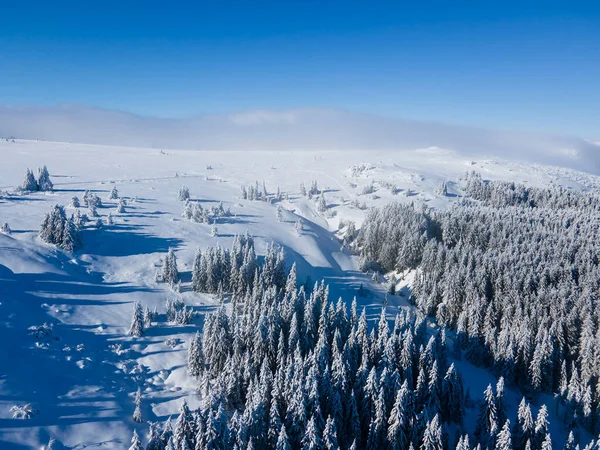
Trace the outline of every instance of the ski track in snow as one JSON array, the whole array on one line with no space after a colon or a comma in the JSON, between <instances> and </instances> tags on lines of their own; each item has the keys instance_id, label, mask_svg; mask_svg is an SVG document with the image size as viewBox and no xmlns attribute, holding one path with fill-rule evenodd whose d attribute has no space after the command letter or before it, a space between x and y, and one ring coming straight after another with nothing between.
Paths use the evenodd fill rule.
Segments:
<instances>
[{"instance_id":1,"label":"ski track in snow","mask_svg":"<svg viewBox=\"0 0 600 450\"><path fill-rule=\"evenodd\" d=\"M193 380L186 374L187 340L202 324L203 317L186 326L167 325L163 317L138 340L125 335L135 300L163 312L165 299L176 295L154 280L155 271L170 246L175 249L183 278L189 280L195 249L218 245L229 247L235 234L249 233L255 236L258 254L272 241L284 248L289 264L296 262L300 283L309 275L313 282L323 279L330 285L330 298L341 297L349 304L362 282L369 294L358 302L368 308L368 318L376 318L384 304L385 288L358 271L358 259L342 248L336 233L340 220L354 220L359 227L366 211L352 208L350 199L375 207L393 200L423 202L435 208L449 207L457 196L441 197L434 192L440 181L456 181L466 170L479 170L485 178L520 181L542 186L552 181L577 188L597 187L598 177L566 169L492 160L466 162L447 150L432 149L407 152L223 152L169 151L29 141L0 142L0 151L9 156L0 168L0 183L7 194L0 196L0 223L8 222L14 233L0 236L0 338L4 344L0 357L0 449L37 448L53 436L70 448L126 448L133 428L144 436L148 425L132 423L133 394L140 385L144 396L142 407L145 420L163 420L176 412L184 396L193 408L196 403ZM44 214L56 203L67 205L72 195L82 197L86 188L96 192L105 203L98 213L104 218L112 211L115 224L102 230L86 229L83 233L84 249L71 256L41 242L36 234ZM188 185L193 199L206 207L222 201L234 215L220 220L216 239L210 235L210 226L188 222L180 216L184 206L176 198L180 186ZM281 203L284 208L283 222L276 222L276 204L239 200L239 185L264 181L272 194L278 187L290 197ZM51 193L15 194L27 167L34 169L46 164L57 189ZM457 364L475 397L490 383L496 381L490 373L460 360ZM298 196L301 181L308 187L316 179L329 205L328 218L317 212L315 201ZM179 295L200 314L213 310L216 299L185 290ZM402 295L387 298L390 316L399 308L407 308L411 274L397 286ZM9 408L31 402L40 412L30 420L12 420ZM104 200L114 185L129 201L126 214L116 214L116 201ZM395 183L400 192L412 189L414 196L393 195L381 182ZM515 410L521 395L508 390L509 411ZM374 180L376 195L361 195L362 189ZM353 176L350 168L363 163L373 165ZM38 339L28 328L53 323L53 329L38 329ZM305 228L299 236L293 225L299 218ZM163 343L168 338L177 339L173 348Z\"/></svg>"}]
</instances>

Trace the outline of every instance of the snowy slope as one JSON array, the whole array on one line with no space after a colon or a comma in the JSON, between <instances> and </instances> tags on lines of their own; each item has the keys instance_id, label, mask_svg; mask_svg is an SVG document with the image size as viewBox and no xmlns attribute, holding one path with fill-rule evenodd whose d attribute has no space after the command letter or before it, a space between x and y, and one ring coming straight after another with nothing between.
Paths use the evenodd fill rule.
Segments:
<instances>
[{"instance_id":1,"label":"snowy slope","mask_svg":"<svg viewBox=\"0 0 600 450\"><path fill-rule=\"evenodd\" d=\"M360 300L374 317L384 303L384 288L357 270L357 259L344 250L336 233L340 220L361 222L366 212L354 205L378 206L393 200L424 203L437 208L448 207L460 197L459 177L467 170L478 170L486 179L504 179L542 186L552 182L581 189L600 186L598 177L567 169L494 160L467 160L450 151L434 148L409 151L247 152L226 151L208 152L101 146L30 141L0 142L3 163L0 167L0 223L8 222L14 233L0 236L0 338L4 344L0 357L0 448L36 448L53 436L70 448L124 448L134 427L144 434L147 426L132 423L133 394L139 384L144 386L143 414L146 420L162 420L176 412L183 396L194 406L194 384L185 371L187 338L202 324L202 316L189 326L170 326L162 320L139 340L125 336L135 300L164 313L165 298L179 295L198 312L210 311L218 302L210 296L198 295L186 288L196 248L218 245L229 247L235 235L248 232L255 237L259 254L273 241L284 248L290 264L296 261L300 281L326 279L333 299L341 296L349 302L363 282L370 294ZM97 230L91 227L83 232L84 248L72 256L41 242L37 235L42 217L54 203L67 205L74 194L81 198L86 189L94 190L103 200L102 217L112 212L116 224ZM218 237L212 237L210 226L189 222L181 217L183 207L176 194L183 184L189 187L193 199L208 207L221 201L234 215L218 222ZM175 249L185 285L182 294L176 294L154 280L155 272L169 247ZM279 187L285 196L283 222L276 221L276 205L239 199L240 185L264 181L271 194ZM14 188L20 184L27 167L34 168L47 164L56 188L53 193L17 194ZM307 186L315 179L329 206L327 213L318 213L315 202L299 195L300 182ZM30 403L39 411L31 420L11 419L10 407ZM129 202L126 213L116 214L116 201L105 199L114 185ZM477 368L471 391L477 396L494 377ZM390 312L397 306L407 306L406 298L398 296L389 298ZM438 184L449 182L449 196L437 195ZM305 228L299 235L293 224L300 219ZM474 371L474 367L462 362L463 371ZM362 194L373 183L374 193ZM171 347L164 342L174 338Z\"/></svg>"}]
</instances>

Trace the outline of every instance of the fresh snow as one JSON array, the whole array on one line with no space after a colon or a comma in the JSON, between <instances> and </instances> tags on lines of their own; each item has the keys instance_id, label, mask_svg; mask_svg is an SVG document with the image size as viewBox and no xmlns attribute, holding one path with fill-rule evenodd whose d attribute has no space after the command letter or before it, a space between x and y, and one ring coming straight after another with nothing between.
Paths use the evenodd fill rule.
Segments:
<instances>
[{"instance_id":1,"label":"fresh snow","mask_svg":"<svg viewBox=\"0 0 600 450\"><path fill-rule=\"evenodd\" d=\"M296 262L301 284L309 276L313 282L323 279L330 285L330 297L351 301L362 282L368 294L357 300L368 308L369 318L376 318L385 302L386 288L358 270L358 259L341 246L340 221L355 221L359 228L367 211L356 205L379 206L392 201L423 203L435 208L447 208L461 197L459 178L467 171L476 170L486 179L515 181L542 187L554 183L577 189L600 187L599 177L568 169L491 159L472 160L439 148L393 151L197 151L103 146L20 140L0 142L0 151L5 157L0 169L0 223L8 222L13 233L0 235L0 337L2 341L0 389L0 449L38 448L54 438L69 448L127 448L134 428L143 438L148 425L132 422L136 387L142 386L142 413L145 421L162 421L176 413L184 397L192 408L197 404L194 381L186 374L187 341L203 322L201 316L190 325L178 326L160 322L135 339L126 335L135 301L164 314L165 299L179 297L200 314L210 311L219 303L213 296L196 294L188 288L196 249L218 245L229 248L235 235L250 232L261 255L271 241L284 248L289 264ZM41 220L54 204L64 205L69 215L76 210L67 206L74 195L81 199L88 188L102 198L103 206L97 210L104 221L110 211L115 223L98 230L90 222L82 234L83 248L71 255L42 242L38 236ZM211 225L194 223L182 218L183 204L176 196L183 185L189 188L192 199L207 207L223 202L225 209L231 208L232 216L219 219L217 237L211 235ZM181 294L155 282L155 274L169 248L175 249L183 282ZM28 167L34 170L47 164L55 191L24 194L17 191ZM240 199L240 186L265 182L269 194L282 190L283 221L276 220L276 204ZM478 397L494 376L463 361L457 364L473 397ZM399 283L399 295L387 297L390 314L398 307L410 307L406 299L412 274L408 273ZM300 182L309 187L315 179L329 207L326 213L317 212L317 198L300 197ZM107 199L114 186L127 202L126 213L116 213L118 200ZM30 405L31 419L14 419L12 408ZM521 395L507 390L510 412L515 411ZM438 185L446 182L449 195L438 195ZM301 234L294 227L298 219L304 224Z\"/></svg>"}]
</instances>

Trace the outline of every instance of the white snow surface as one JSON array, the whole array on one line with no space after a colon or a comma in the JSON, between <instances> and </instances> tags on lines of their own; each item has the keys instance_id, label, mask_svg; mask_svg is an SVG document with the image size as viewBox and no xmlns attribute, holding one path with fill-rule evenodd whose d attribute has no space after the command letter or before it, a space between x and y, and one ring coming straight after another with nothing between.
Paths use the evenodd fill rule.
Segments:
<instances>
[{"instance_id":1,"label":"white snow surface","mask_svg":"<svg viewBox=\"0 0 600 450\"><path fill-rule=\"evenodd\" d=\"M309 275L313 282L324 278L330 285L331 297L351 301L362 282L369 294L359 300L374 318L384 304L385 288L357 270L357 258L341 248L338 230L340 220L354 220L359 227L367 211L353 205L379 206L393 200L428 204L435 208L447 208L461 197L459 177L467 171L476 170L486 179L510 180L540 186L556 183L581 190L600 186L600 178L570 169L490 159L472 160L436 147L406 151L196 151L119 147L18 140L0 142L0 223L8 222L14 232L0 236L0 435L1 449L38 448L53 437L69 448L126 448L134 428L144 437L148 425L132 422L133 394L142 385L144 420L158 421L176 413L183 397L193 408L197 403L194 381L186 374L187 340L202 325L202 315L188 326L174 326L159 322L138 339L126 336L134 301L163 312L166 297L180 296L199 313L211 311L218 303L212 296L195 294L188 288L195 250L217 245L229 247L235 235L247 232L254 236L259 255L271 241L284 247L289 264L296 261L300 283ZM100 230L90 227L83 231L83 249L71 255L42 242L37 236L41 220L53 204L67 205L73 195L81 199L86 188L95 191L104 201L99 213L104 218L112 211L115 224ZM183 184L189 187L193 199L206 207L221 201L234 215L218 222L218 237L211 237L211 227L182 219L183 206L176 194ZM275 204L239 200L240 185L264 181L270 194L278 188L290 198L282 201L284 221L277 222ZM175 249L183 279L183 292L177 295L153 278L169 246ZM55 186L54 192L23 194L16 192L28 167L34 170L46 163ZM494 376L463 361L458 364L473 396L479 396ZM301 181L308 187L315 179L329 206L327 214L317 213L316 203L298 195ZM12 419L11 407L30 404L38 411L31 419ZM113 186L128 200L127 213L116 214L116 201L106 199ZM398 307L410 308L404 295L388 297L390 314ZM510 412L514 412L520 395L510 390ZM449 184L449 196L435 194L443 180ZM305 230L299 235L294 228L296 220L302 220ZM374 194L360 194L373 182ZM164 340L176 339L174 348L166 345Z\"/></svg>"}]
</instances>

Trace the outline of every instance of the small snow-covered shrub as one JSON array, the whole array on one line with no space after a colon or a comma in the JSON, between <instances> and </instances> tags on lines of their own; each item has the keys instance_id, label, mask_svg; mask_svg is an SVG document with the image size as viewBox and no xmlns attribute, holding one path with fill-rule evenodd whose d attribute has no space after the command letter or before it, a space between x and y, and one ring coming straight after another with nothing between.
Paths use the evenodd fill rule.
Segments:
<instances>
[{"instance_id":1,"label":"small snow-covered shrub","mask_svg":"<svg viewBox=\"0 0 600 450\"><path fill-rule=\"evenodd\" d=\"M357 177L375 168L375 166L371 164L367 163L359 163L361 164L354 165L350 167L350 172L352 177Z\"/></svg>"},{"instance_id":2,"label":"small snow-covered shrub","mask_svg":"<svg viewBox=\"0 0 600 450\"><path fill-rule=\"evenodd\" d=\"M375 192L375 187L374 182L372 179L371 182L363 188L362 193L363 195L367 195L372 194Z\"/></svg>"},{"instance_id":3,"label":"small snow-covered shrub","mask_svg":"<svg viewBox=\"0 0 600 450\"><path fill-rule=\"evenodd\" d=\"M10 234L12 230L7 222L5 222L0 228L0 232L4 233L5 234Z\"/></svg>"},{"instance_id":4,"label":"small snow-covered shrub","mask_svg":"<svg viewBox=\"0 0 600 450\"><path fill-rule=\"evenodd\" d=\"M175 338L169 338L164 341L164 344L168 347L173 349L174 348L178 345L180 344L180 340Z\"/></svg>"},{"instance_id":5,"label":"small snow-covered shrub","mask_svg":"<svg viewBox=\"0 0 600 450\"><path fill-rule=\"evenodd\" d=\"M47 338L52 337L53 333L54 325L51 323L45 323L39 326L32 326L28 328L30 335L34 336L34 338L39 340Z\"/></svg>"},{"instance_id":6,"label":"small snow-covered shrub","mask_svg":"<svg viewBox=\"0 0 600 450\"><path fill-rule=\"evenodd\" d=\"M39 413L39 410L35 408L30 404L23 405L16 405L10 408L10 412L12 413L12 419L30 419Z\"/></svg>"},{"instance_id":7,"label":"small snow-covered shrub","mask_svg":"<svg viewBox=\"0 0 600 450\"><path fill-rule=\"evenodd\" d=\"M117 189L115 185L110 192L108 198L110 200L115 200L119 198L118 190Z\"/></svg>"},{"instance_id":8,"label":"small snow-covered shrub","mask_svg":"<svg viewBox=\"0 0 600 450\"><path fill-rule=\"evenodd\" d=\"M129 349L125 349L121 343L115 343L117 344L112 344L108 346L109 350L119 356L126 354L131 350Z\"/></svg>"}]
</instances>

